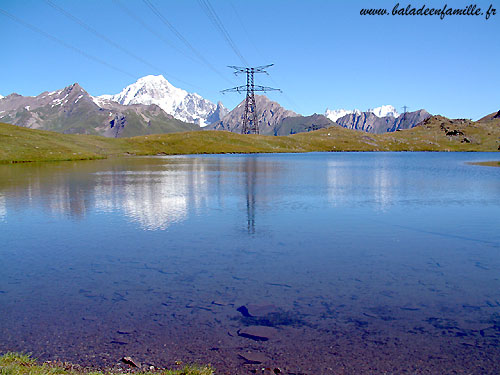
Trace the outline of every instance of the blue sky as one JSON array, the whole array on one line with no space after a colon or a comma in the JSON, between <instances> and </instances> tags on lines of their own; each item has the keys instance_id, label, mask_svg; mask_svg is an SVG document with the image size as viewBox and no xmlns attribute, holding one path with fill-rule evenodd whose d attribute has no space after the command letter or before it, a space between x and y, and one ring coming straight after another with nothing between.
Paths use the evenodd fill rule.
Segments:
<instances>
[{"instance_id":1,"label":"blue sky","mask_svg":"<svg viewBox=\"0 0 500 375\"><path fill-rule=\"evenodd\" d=\"M500 109L500 51L498 44L500 33L500 13L487 20L483 17L448 17L441 21L438 17L360 16L360 9L368 7L392 9L398 1L272 0L265 1L209 0L244 59L252 66L274 63L269 76L256 75L257 84L281 88L284 93L268 93L270 98L301 114L324 113L326 108L366 109L392 103L399 111L404 104L412 110L424 108L433 113L455 118L479 118ZM24 95L36 95L47 90L56 90L78 81L91 95L114 94L140 77L150 74L163 74L172 84L216 102L221 100L230 110L243 99L244 95L232 94L221 95L220 90L244 83L244 76L235 77L227 66L244 64L209 19L198 0L149 0L206 62L202 62L151 10L143 0L50 0L119 46L110 45L63 15L43 0L0 0L0 9L72 46L68 48L18 23L0 12L1 51L0 92L4 96L14 92ZM404 2L400 5L442 7L447 1ZM500 12L500 1L477 1L476 5L486 10L491 3ZM125 12L120 3L146 24L147 28ZM88 58L72 48L82 51L117 69ZM453 7L466 7L471 1L453 1Z\"/></svg>"}]
</instances>

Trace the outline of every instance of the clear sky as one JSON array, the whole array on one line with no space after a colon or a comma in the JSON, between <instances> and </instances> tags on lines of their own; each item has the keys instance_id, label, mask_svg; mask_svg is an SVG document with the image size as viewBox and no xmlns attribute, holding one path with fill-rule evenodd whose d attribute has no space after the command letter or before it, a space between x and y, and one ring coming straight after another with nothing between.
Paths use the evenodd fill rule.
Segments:
<instances>
[{"instance_id":1,"label":"clear sky","mask_svg":"<svg viewBox=\"0 0 500 375\"><path fill-rule=\"evenodd\" d=\"M424 108L432 113L454 118L479 118L500 109L500 1L479 1L474 3L485 11L491 4L498 12L487 21L484 16L449 16L442 20L438 17L406 16L360 16L360 9L369 7L387 8L390 12L398 1L276 0L209 0L211 5L236 49L251 66L275 63L267 75L256 75L257 84L281 88L284 93L268 93L270 98L301 114L324 113L326 108L366 109L392 103L400 112L404 104L411 110ZM1 45L0 94L4 96L14 92L24 95L37 95L42 92L56 90L77 82L92 95L115 94L144 75L163 74L172 84L216 102L221 100L230 110L243 99L244 95L232 94L221 95L220 90L245 83L245 76L235 77L226 65L244 65L221 32L211 21L200 0L0 0L0 35ZM447 1L401 2L400 7L413 6L443 7ZM104 40L56 10L50 3L59 7L108 40ZM177 36L148 5L148 1L177 32ZM454 8L469 6L471 1L453 1ZM1 11L35 27L37 31L20 24ZM59 43L42 33L51 34Z\"/></svg>"}]
</instances>

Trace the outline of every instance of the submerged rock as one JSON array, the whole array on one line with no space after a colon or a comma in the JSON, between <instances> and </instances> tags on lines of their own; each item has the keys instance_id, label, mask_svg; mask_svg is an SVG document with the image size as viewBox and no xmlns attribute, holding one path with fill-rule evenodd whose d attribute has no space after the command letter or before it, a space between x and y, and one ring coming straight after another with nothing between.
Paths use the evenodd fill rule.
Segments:
<instances>
[{"instance_id":1,"label":"submerged rock","mask_svg":"<svg viewBox=\"0 0 500 375\"><path fill-rule=\"evenodd\" d=\"M237 308L237 311L241 313L245 317L261 317L265 316L269 314L276 313L278 312L278 308L274 305L270 304L251 304L247 305L243 305Z\"/></svg>"},{"instance_id":2,"label":"submerged rock","mask_svg":"<svg viewBox=\"0 0 500 375\"><path fill-rule=\"evenodd\" d=\"M268 360L268 357L264 354L260 352L246 352L242 353L239 353L239 356L244 359L247 363L253 364L257 364L262 363Z\"/></svg>"},{"instance_id":3,"label":"submerged rock","mask_svg":"<svg viewBox=\"0 0 500 375\"><path fill-rule=\"evenodd\" d=\"M133 329L129 327L120 327L117 331L118 334L123 335L128 335L132 333L133 331Z\"/></svg>"},{"instance_id":4,"label":"submerged rock","mask_svg":"<svg viewBox=\"0 0 500 375\"><path fill-rule=\"evenodd\" d=\"M243 305L243 306L238 307L237 310L239 312L245 317L252 317L249 312L247 307Z\"/></svg>"},{"instance_id":5,"label":"submerged rock","mask_svg":"<svg viewBox=\"0 0 500 375\"><path fill-rule=\"evenodd\" d=\"M275 336L277 331L275 328L264 326L250 326L239 330L237 332L239 336L255 340L256 341L266 341Z\"/></svg>"},{"instance_id":6,"label":"submerged rock","mask_svg":"<svg viewBox=\"0 0 500 375\"><path fill-rule=\"evenodd\" d=\"M124 357L120 360L124 363L130 365L128 366L139 368L140 366L140 364L136 363L132 358L127 356L128 357Z\"/></svg>"}]
</instances>

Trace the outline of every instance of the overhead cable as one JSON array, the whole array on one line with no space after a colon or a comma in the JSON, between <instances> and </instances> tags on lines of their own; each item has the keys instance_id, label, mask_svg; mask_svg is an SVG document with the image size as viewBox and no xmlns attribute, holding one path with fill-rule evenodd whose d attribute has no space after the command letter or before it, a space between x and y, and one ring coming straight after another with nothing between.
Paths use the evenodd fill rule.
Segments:
<instances>
[{"instance_id":1,"label":"overhead cable","mask_svg":"<svg viewBox=\"0 0 500 375\"><path fill-rule=\"evenodd\" d=\"M212 23L224 38L230 47L239 58L245 66L250 66L246 60L241 53L233 39L231 37L221 20L218 16L211 4L209 0L197 0L202 8Z\"/></svg>"},{"instance_id":2,"label":"overhead cable","mask_svg":"<svg viewBox=\"0 0 500 375\"><path fill-rule=\"evenodd\" d=\"M189 42L168 20L149 0L142 0L158 18L164 23L179 40L195 54L197 58L201 60L204 64L223 79L229 82L231 81L214 67L197 49L192 46Z\"/></svg>"},{"instance_id":3,"label":"overhead cable","mask_svg":"<svg viewBox=\"0 0 500 375\"><path fill-rule=\"evenodd\" d=\"M96 36L110 45L131 57L140 62L144 64L158 72L165 72L162 68L156 66L117 43L95 29L90 26L80 19L73 15L69 12L56 4L50 0L45 0L46 3L69 19L76 23L89 32ZM163 73L169 78L174 79L177 81L194 87L191 83L185 81L169 73Z\"/></svg>"},{"instance_id":4,"label":"overhead cable","mask_svg":"<svg viewBox=\"0 0 500 375\"><path fill-rule=\"evenodd\" d=\"M105 61L86 52L81 49L70 44L52 35L29 23L20 19L17 17L2 9L0 9L0 13L11 19L21 25L67 48L82 55L91 60L107 67L114 70L127 75L133 78L137 78L133 74L113 65L108 63Z\"/></svg>"}]
</instances>

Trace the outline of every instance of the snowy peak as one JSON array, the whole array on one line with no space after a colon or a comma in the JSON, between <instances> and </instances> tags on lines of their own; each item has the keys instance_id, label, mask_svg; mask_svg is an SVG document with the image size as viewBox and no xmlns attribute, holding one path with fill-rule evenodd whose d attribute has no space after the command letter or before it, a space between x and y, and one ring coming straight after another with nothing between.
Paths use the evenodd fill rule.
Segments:
<instances>
[{"instance_id":1,"label":"snowy peak","mask_svg":"<svg viewBox=\"0 0 500 375\"><path fill-rule=\"evenodd\" d=\"M161 75L157 76L149 75L139 79L134 83L128 86L119 93L110 97L110 99L123 105L138 104L156 104L158 105L167 112L172 112L172 109L178 105L188 94L186 91L176 88Z\"/></svg>"},{"instance_id":2,"label":"snowy peak","mask_svg":"<svg viewBox=\"0 0 500 375\"><path fill-rule=\"evenodd\" d=\"M325 116L330 119L330 120L335 122L338 119L346 115L352 114L354 113L359 114L362 112L358 109L350 110L343 109L331 110L327 108L325 112Z\"/></svg>"},{"instance_id":3,"label":"snowy peak","mask_svg":"<svg viewBox=\"0 0 500 375\"><path fill-rule=\"evenodd\" d=\"M0 95L0 99L4 98L4 96Z\"/></svg>"},{"instance_id":4,"label":"snowy peak","mask_svg":"<svg viewBox=\"0 0 500 375\"><path fill-rule=\"evenodd\" d=\"M370 109L369 108L367 112L369 112L373 113L378 117L380 118L389 116L395 118L399 117L399 113L396 110L392 105L383 105L381 106L376 108Z\"/></svg>"},{"instance_id":5,"label":"snowy peak","mask_svg":"<svg viewBox=\"0 0 500 375\"><path fill-rule=\"evenodd\" d=\"M100 106L109 100L125 105L138 104L156 104L166 112L171 115L180 120L204 126L212 122L220 120L213 115L217 110L217 106L213 103L207 100L195 93L190 93L174 86L166 79L161 75L156 76L152 75L148 75L139 79L134 83L128 86L119 93L114 95L104 95L94 98L94 102Z\"/></svg>"},{"instance_id":6,"label":"snowy peak","mask_svg":"<svg viewBox=\"0 0 500 375\"><path fill-rule=\"evenodd\" d=\"M371 109L364 112L371 113L380 118L385 117L392 117L396 118L399 117L399 113L396 110L392 105L384 105ZM330 120L335 121L347 115L354 114L359 115L363 112L358 109L351 110L341 109L331 110L327 108L325 112L325 116L329 118Z\"/></svg>"}]
</instances>

